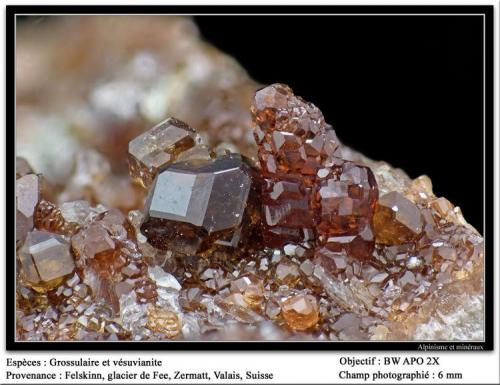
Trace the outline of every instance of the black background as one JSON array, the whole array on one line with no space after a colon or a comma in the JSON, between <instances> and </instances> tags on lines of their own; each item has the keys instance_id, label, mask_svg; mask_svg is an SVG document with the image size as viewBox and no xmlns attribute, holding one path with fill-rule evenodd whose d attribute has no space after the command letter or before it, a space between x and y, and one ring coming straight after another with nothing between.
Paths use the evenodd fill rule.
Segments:
<instances>
[{"instance_id":1,"label":"black background","mask_svg":"<svg viewBox=\"0 0 500 385\"><path fill-rule=\"evenodd\" d=\"M355 16L196 16L195 20L204 38L239 61L254 79L264 84L283 82L291 86L297 94L314 103L323 111L327 121L334 126L341 141L374 159L383 160L403 169L413 178L425 173L431 177L436 195L445 197L461 208L466 219L481 232L483 231L483 25L481 16Z\"/></svg>"}]
</instances>

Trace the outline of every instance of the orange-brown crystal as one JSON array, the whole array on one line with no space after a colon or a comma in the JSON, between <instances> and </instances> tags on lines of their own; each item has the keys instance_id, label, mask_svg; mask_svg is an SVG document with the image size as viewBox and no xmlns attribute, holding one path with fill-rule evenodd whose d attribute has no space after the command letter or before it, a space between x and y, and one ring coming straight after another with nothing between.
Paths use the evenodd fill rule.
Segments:
<instances>
[{"instance_id":1,"label":"orange-brown crystal","mask_svg":"<svg viewBox=\"0 0 500 385\"><path fill-rule=\"evenodd\" d=\"M253 274L249 274L232 281L230 287L232 292L242 294L244 300L249 306L254 308L259 307L263 300L264 296L264 287L261 279Z\"/></svg>"},{"instance_id":2,"label":"orange-brown crystal","mask_svg":"<svg viewBox=\"0 0 500 385\"><path fill-rule=\"evenodd\" d=\"M384 195L379 199L373 220L376 238L377 242L383 244L396 245L412 241L422 232L423 226L422 216L417 206L398 192L391 192Z\"/></svg>"},{"instance_id":3,"label":"orange-brown crystal","mask_svg":"<svg viewBox=\"0 0 500 385\"><path fill-rule=\"evenodd\" d=\"M281 306L283 316L289 327L295 330L305 330L314 327L317 323L319 319L319 307L315 297L311 295L299 294L286 299Z\"/></svg>"}]
</instances>

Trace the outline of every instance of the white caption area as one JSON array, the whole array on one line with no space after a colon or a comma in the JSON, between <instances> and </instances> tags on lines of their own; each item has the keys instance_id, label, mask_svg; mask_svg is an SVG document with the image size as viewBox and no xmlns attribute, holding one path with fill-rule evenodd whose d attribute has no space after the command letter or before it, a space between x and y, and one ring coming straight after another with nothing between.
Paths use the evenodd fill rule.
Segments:
<instances>
[{"instance_id":1,"label":"white caption area","mask_svg":"<svg viewBox=\"0 0 500 385\"><path fill-rule=\"evenodd\" d=\"M398 374L415 376L413 382L422 383L498 383L498 352L466 353L417 353L413 354L397 353L386 354L360 353L322 353L314 352L292 353L242 353L238 352L220 353L192 353L188 352L162 353L95 353L91 354L69 353L60 354L46 353L15 353L3 354L2 371L1 378L3 383L38 383L34 380L22 379L20 375L28 373L55 373L56 379L48 381L37 381L41 383L123 383L137 384L150 383L227 383L231 382L258 383L412 383L411 379L397 379ZM50 365L50 359L59 361L80 360L90 359L99 361L99 366L65 366L61 363L57 366ZM161 360L162 366L148 367L119 365L120 359L127 361L138 360ZM39 361L42 366L7 366L7 357L17 360ZM227 379L217 379L216 372L225 375ZM8 371L13 374L9 380L6 376ZM266 378L266 374L273 374L273 379ZM143 376L145 371L150 377ZM192 377L195 373L199 379ZM240 378L234 376L239 374Z\"/></svg>"}]
</instances>

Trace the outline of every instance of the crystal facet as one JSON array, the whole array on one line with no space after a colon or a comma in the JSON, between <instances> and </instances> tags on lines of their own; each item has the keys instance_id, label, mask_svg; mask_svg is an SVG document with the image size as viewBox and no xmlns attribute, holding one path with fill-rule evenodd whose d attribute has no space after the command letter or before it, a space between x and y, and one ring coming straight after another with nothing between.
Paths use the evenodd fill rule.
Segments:
<instances>
[{"instance_id":1,"label":"crystal facet","mask_svg":"<svg viewBox=\"0 0 500 385\"><path fill-rule=\"evenodd\" d=\"M28 162L25 158L20 157L16 157L16 179L18 179L26 175L34 173L33 172L33 170Z\"/></svg>"}]
</instances>

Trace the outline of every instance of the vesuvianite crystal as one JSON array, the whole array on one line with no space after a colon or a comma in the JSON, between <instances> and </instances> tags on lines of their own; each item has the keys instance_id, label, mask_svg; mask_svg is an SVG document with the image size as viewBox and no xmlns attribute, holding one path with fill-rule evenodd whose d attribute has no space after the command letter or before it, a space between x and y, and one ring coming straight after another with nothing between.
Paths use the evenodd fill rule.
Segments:
<instances>
[{"instance_id":1,"label":"vesuvianite crystal","mask_svg":"<svg viewBox=\"0 0 500 385\"><path fill-rule=\"evenodd\" d=\"M194 254L204 252L215 245L235 248L241 245L242 240L256 220L252 202L254 198L249 196L253 189L252 183L254 178L252 169L239 154L231 154L212 159L196 159L172 164L158 175L151 187L145 209L146 217L140 229L151 244L161 249L170 249L186 254Z\"/></svg>"}]
</instances>

